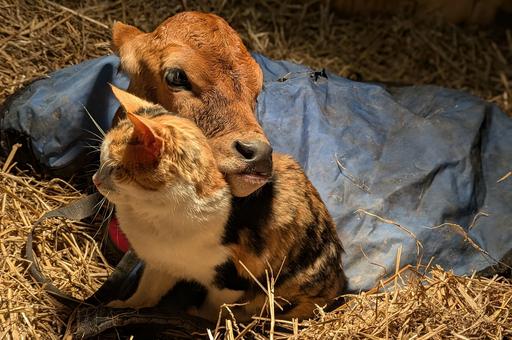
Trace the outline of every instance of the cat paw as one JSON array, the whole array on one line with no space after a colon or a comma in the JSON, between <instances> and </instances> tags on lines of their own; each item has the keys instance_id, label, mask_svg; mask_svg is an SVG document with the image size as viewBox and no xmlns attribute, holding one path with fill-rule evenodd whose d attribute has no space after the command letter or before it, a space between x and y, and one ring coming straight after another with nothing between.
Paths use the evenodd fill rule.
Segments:
<instances>
[{"instance_id":1,"label":"cat paw","mask_svg":"<svg viewBox=\"0 0 512 340\"><path fill-rule=\"evenodd\" d=\"M190 308L186 309L186 314L187 314L198 317L200 316L199 309L196 307L188 307Z\"/></svg>"},{"instance_id":2,"label":"cat paw","mask_svg":"<svg viewBox=\"0 0 512 340\"><path fill-rule=\"evenodd\" d=\"M114 300L108 303L106 307L117 308L125 308L140 309L155 306L158 302L158 300L154 301L149 299L143 299L145 300L130 298L129 299L122 301L124 300Z\"/></svg>"},{"instance_id":3,"label":"cat paw","mask_svg":"<svg viewBox=\"0 0 512 340\"><path fill-rule=\"evenodd\" d=\"M127 301L119 300L113 300L107 304L107 307L114 308L132 308L132 307Z\"/></svg>"}]
</instances>

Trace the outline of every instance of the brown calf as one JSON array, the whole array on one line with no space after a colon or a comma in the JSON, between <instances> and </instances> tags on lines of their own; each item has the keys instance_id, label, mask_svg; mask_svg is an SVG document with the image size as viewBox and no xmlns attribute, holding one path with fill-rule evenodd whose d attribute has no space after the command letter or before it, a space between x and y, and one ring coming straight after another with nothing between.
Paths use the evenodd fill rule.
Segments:
<instances>
[{"instance_id":1,"label":"brown calf","mask_svg":"<svg viewBox=\"0 0 512 340\"><path fill-rule=\"evenodd\" d=\"M226 21L216 15L196 12L182 12L166 20L152 32L146 34L135 27L118 22L113 26L113 42L114 48L121 58L121 67L129 76L131 80L128 91L138 96L161 105L170 111L191 119L198 125L209 140L220 169L225 175L234 196L247 196L262 186L270 178L272 171L272 149L255 117L254 111L257 97L262 87L262 73L260 68L244 46L242 40Z\"/></svg>"}]
</instances>

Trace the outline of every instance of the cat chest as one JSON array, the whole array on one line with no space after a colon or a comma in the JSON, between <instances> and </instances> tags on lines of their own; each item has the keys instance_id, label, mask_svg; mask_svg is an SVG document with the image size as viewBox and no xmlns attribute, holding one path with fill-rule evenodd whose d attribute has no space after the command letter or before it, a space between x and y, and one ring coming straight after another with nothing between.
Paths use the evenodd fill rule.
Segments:
<instances>
[{"instance_id":1,"label":"cat chest","mask_svg":"<svg viewBox=\"0 0 512 340\"><path fill-rule=\"evenodd\" d=\"M210 284L215 274L215 267L227 260L228 256L228 251L220 242L220 236L207 231L192 233L164 235L153 235L139 231L134 236L132 245L137 254L146 262L174 275L179 278L195 279L204 284Z\"/></svg>"}]
</instances>

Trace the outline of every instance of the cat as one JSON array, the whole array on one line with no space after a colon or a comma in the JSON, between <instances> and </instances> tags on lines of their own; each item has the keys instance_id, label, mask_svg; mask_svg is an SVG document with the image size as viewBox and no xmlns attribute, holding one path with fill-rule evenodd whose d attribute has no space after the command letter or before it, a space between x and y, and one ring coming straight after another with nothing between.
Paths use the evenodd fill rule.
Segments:
<instances>
[{"instance_id":1,"label":"cat","mask_svg":"<svg viewBox=\"0 0 512 340\"><path fill-rule=\"evenodd\" d=\"M101 193L115 205L120 225L135 252L146 264L139 284L134 294L126 300L114 300L108 306L139 308L155 306L166 293L182 281L193 282L205 292L203 300L193 306L193 314L212 320L216 320L221 304L248 302L234 311L243 320L259 312L266 296L254 278L266 287L266 269L271 269L276 277L275 295L285 299L279 301L283 309L276 309L276 313L284 318L310 318L316 306L330 305L344 290L346 281L341 264L342 245L337 235L334 223L318 194L296 162L290 156L274 153L273 157L274 171L269 181L255 193L246 197L235 197L218 166L207 139L199 128L190 120L171 114L163 108L114 87L114 92L127 116L108 132L101 146L100 167L93 177L93 181Z\"/></svg>"}]
</instances>

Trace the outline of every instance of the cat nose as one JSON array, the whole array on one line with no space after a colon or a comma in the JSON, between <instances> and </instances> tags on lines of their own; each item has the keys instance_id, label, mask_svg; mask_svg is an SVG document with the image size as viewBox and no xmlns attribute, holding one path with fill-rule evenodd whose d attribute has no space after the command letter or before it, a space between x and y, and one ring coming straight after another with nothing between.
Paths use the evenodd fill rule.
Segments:
<instances>
[{"instance_id":1,"label":"cat nose","mask_svg":"<svg viewBox=\"0 0 512 340\"><path fill-rule=\"evenodd\" d=\"M239 157L245 161L249 165L251 170L261 175L269 176L272 172L272 154L273 150L269 143L258 140L248 141L244 141L236 140L234 143L234 148L239 155Z\"/></svg>"},{"instance_id":2,"label":"cat nose","mask_svg":"<svg viewBox=\"0 0 512 340\"><path fill-rule=\"evenodd\" d=\"M100 187L101 186L101 182L97 173L95 173L92 178L93 183L96 187Z\"/></svg>"}]
</instances>

